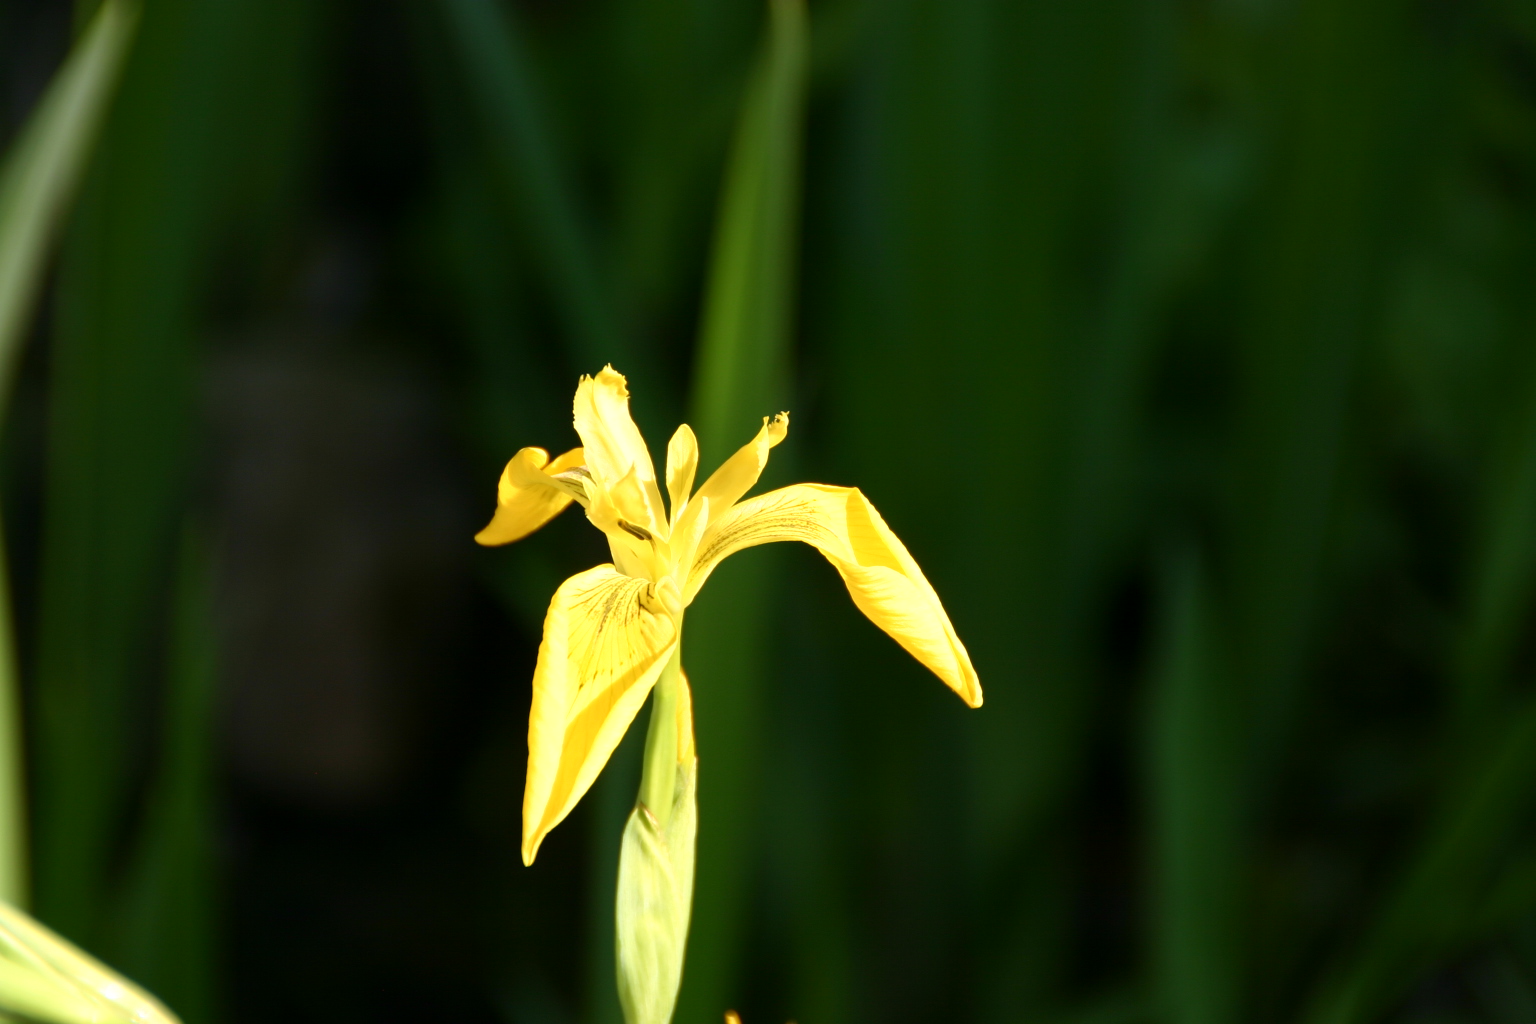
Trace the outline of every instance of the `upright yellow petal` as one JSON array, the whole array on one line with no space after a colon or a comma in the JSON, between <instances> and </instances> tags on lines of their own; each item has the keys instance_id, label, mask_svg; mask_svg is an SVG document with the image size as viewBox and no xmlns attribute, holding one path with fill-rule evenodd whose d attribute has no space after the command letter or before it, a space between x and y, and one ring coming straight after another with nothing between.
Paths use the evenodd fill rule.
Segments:
<instances>
[{"instance_id":1,"label":"upright yellow petal","mask_svg":"<svg viewBox=\"0 0 1536 1024\"><path fill-rule=\"evenodd\" d=\"M683 508L688 502L697 470L698 452L697 439L688 424L682 424L677 429L668 444L666 473L671 522L675 524Z\"/></svg>"},{"instance_id":2,"label":"upright yellow petal","mask_svg":"<svg viewBox=\"0 0 1536 1024\"><path fill-rule=\"evenodd\" d=\"M736 551L765 543L794 540L812 544L839 570L858 609L974 707L983 703L980 684L967 652L954 631L941 602L908 551L858 489L802 483L776 490L739 504L717 520L706 532L684 593L684 601L690 603L716 564Z\"/></svg>"},{"instance_id":3,"label":"upright yellow petal","mask_svg":"<svg viewBox=\"0 0 1536 1024\"><path fill-rule=\"evenodd\" d=\"M529 756L523 813L523 859L531 865L544 836L565 817L591 785L631 723L678 642L676 625L652 583L618 573L612 565L602 565L569 578L557 591L548 610L534 678L529 730Z\"/></svg>"},{"instance_id":4,"label":"upright yellow petal","mask_svg":"<svg viewBox=\"0 0 1536 1024\"><path fill-rule=\"evenodd\" d=\"M624 377L608 365L595 377L583 377L578 386L573 406L574 426L583 441L589 466L599 485L612 490L612 499L623 517L657 535L666 535L666 523L654 468L648 449L629 412L629 395Z\"/></svg>"},{"instance_id":5,"label":"upright yellow petal","mask_svg":"<svg viewBox=\"0 0 1536 1024\"><path fill-rule=\"evenodd\" d=\"M535 446L519 450L505 467L499 482L497 508L492 521L474 537L478 543L489 546L502 545L521 539L536 531L566 508L573 499L569 489L552 480L552 476L581 466L584 462L583 448L576 448L561 455L551 462L546 451Z\"/></svg>"},{"instance_id":6,"label":"upright yellow petal","mask_svg":"<svg viewBox=\"0 0 1536 1024\"><path fill-rule=\"evenodd\" d=\"M756 483L769 458L769 451L787 436L789 417L788 412L782 412L771 419L765 417L761 428L755 438L739 449L718 468L699 489L693 502L678 524L678 529L687 529L698 515L702 504L697 499L707 499L715 517L722 515Z\"/></svg>"}]
</instances>

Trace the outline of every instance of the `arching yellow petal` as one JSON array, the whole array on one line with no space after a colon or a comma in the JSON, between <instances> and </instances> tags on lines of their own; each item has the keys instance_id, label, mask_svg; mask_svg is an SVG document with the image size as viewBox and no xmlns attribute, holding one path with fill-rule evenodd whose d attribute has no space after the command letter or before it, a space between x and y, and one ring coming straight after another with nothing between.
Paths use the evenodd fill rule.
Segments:
<instances>
[{"instance_id":1,"label":"arching yellow petal","mask_svg":"<svg viewBox=\"0 0 1536 1024\"><path fill-rule=\"evenodd\" d=\"M737 505L710 526L704 537L683 598L690 602L716 564L735 551L765 543L792 540L813 544L839 570L858 609L974 707L983 703L979 682L967 651L955 633L941 602L908 551L858 489L803 483L776 490Z\"/></svg>"},{"instance_id":2,"label":"arching yellow petal","mask_svg":"<svg viewBox=\"0 0 1536 1024\"><path fill-rule=\"evenodd\" d=\"M757 481L769 458L769 451L787 436L789 417L788 412L781 412L771 419L765 417L761 428L755 438L739 449L717 469L699 489L695 498L677 524L677 528L687 530L698 515L702 506L698 499L708 499L708 505L715 517L721 516L745 494Z\"/></svg>"},{"instance_id":3,"label":"arching yellow petal","mask_svg":"<svg viewBox=\"0 0 1536 1024\"><path fill-rule=\"evenodd\" d=\"M536 531L566 508L573 499L567 487L560 486L549 477L581 466L585 462L582 448L572 449L550 462L547 451L529 446L518 451L505 467L499 482L497 509L491 522L475 536L476 542L488 546L502 545L521 539Z\"/></svg>"},{"instance_id":4,"label":"arching yellow petal","mask_svg":"<svg viewBox=\"0 0 1536 1024\"><path fill-rule=\"evenodd\" d=\"M595 377L581 377L573 405L574 425L584 444L588 464L598 485L610 491L612 500L624 518L647 529L650 533L665 536L666 524L653 464L647 447L629 412L629 395L624 377L608 365Z\"/></svg>"},{"instance_id":5,"label":"arching yellow petal","mask_svg":"<svg viewBox=\"0 0 1536 1024\"><path fill-rule=\"evenodd\" d=\"M666 473L671 522L675 524L690 496L697 469L698 449L695 435L687 424L682 424L677 429L668 444Z\"/></svg>"},{"instance_id":6,"label":"arching yellow petal","mask_svg":"<svg viewBox=\"0 0 1536 1024\"><path fill-rule=\"evenodd\" d=\"M548 610L534 678L529 728L529 756L523 812L523 859L531 865L544 836L566 816L591 785L644 702L678 640L675 622L652 583L618 573L612 565L602 565L567 579L556 592Z\"/></svg>"}]
</instances>

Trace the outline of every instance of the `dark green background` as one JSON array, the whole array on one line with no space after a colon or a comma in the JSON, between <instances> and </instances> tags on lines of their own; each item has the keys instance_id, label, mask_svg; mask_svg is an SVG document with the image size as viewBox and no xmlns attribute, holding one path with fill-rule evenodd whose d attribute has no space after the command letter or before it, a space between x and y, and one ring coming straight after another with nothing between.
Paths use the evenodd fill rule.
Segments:
<instances>
[{"instance_id":1,"label":"dark green background","mask_svg":"<svg viewBox=\"0 0 1536 1024\"><path fill-rule=\"evenodd\" d=\"M1191 1024L1536 1021L1536 318L1536 5L1516 0L810 0L811 64L791 319L787 380L762 385L773 401L701 441L715 459L782 404L795 416L769 478L860 485L926 569L977 663L987 705L971 712L854 611L834 572L809 550L754 550L720 571L689 618L701 772L699 898L678 1024L713 1022L732 1005L752 1024L932 1021ZM3 485L27 700L37 913L161 994L191 1024L222 1020L616 1022L609 909L619 827L637 780L634 741L527 869L517 856L526 706L542 608L560 579L606 558L601 536L574 514L510 550L475 549L501 464L520 445L573 446L568 405L578 373L618 366L655 452L690 408L724 418L691 390L712 234L731 137L766 19L752 0L148 0L133 55L64 241L4 429ZM0 4L1 119L12 137L90 5L13 0Z\"/></svg>"}]
</instances>

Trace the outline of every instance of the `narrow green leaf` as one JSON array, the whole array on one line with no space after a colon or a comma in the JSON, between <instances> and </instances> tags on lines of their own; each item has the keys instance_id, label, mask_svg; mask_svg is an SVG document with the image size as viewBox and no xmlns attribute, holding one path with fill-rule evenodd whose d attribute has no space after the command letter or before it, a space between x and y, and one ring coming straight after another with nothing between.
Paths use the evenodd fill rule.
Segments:
<instances>
[{"instance_id":1,"label":"narrow green leaf","mask_svg":"<svg viewBox=\"0 0 1536 1024\"><path fill-rule=\"evenodd\" d=\"M1391 1000L1426 969L1448 956L1480 930L1505 922L1516 903L1536 895L1518 866L1497 883L1491 879L1515 832L1536 805L1536 699L1527 699L1523 706L1500 718L1499 729L1468 748L1434 815L1410 853L1402 871L1357 947L1322 981L1304 1018L1307 1024L1357 1024L1377 1018Z\"/></svg>"},{"instance_id":2,"label":"narrow green leaf","mask_svg":"<svg viewBox=\"0 0 1536 1024\"><path fill-rule=\"evenodd\" d=\"M585 372L594 372L606 362L624 368L629 351L623 343L592 239L582 217L569 174L557 152L540 103L525 49L510 11L494 0L446 0L443 7L453 41L458 47L491 149L515 210L536 247L548 283L558 297L557 309Z\"/></svg>"},{"instance_id":3,"label":"narrow green leaf","mask_svg":"<svg viewBox=\"0 0 1536 1024\"><path fill-rule=\"evenodd\" d=\"M1530 525L1536 521L1536 388L1528 388L1524 396L1525 408L1516 411L1515 430L1509 452L1494 463L1481 517L1481 541L1471 568L1467 615L1457 652L1455 697L1463 728L1475 728L1490 706L1495 704L1502 685L1506 684L1536 580L1536 532Z\"/></svg>"},{"instance_id":4,"label":"narrow green leaf","mask_svg":"<svg viewBox=\"0 0 1536 1024\"><path fill-rule=\"evenodd\" d=\"M24 334L52 240L71 200L113 90L137 22L137 5L110 0L101 6L10 151L0 172L0 409L9 397ZM30 903L27 857L28 834L25 811L16 655L5 553L0 542L0 898L20 907Z\"/></svg>"},{"instance_id":5,"label":"narrow green leaf","mask_svg":"<svg viewBox=\"0 0 1536 1024\"><path fill-rule=\"evenodd\" d=\"M33 733L36 750L36 891L39 916L62 934L93 948L103 939L121 845L132 840L132 723L162 638L192 453L198 344L212 241L236 186L267 123L237 116L240 99L269 84L284 65L257 51L269 19L298 7L245 0L216 4L165 0L145 8L137 39L62 254L51 346Z\"/></svg>"},{"instance_id":6,"label":"narrow green leaf","mask_svg":"<svg viewBox=\"0 0 1536 1024\"><path fill-rule=\"evenodd\" d=\"M801 140L808 61L807 24L802 0L771 0L769 45L744 102L719 208L690 408L690 421L699 437L701 466L713 466L752 435L760 416L776 411L771 405L784 398L787 381L800 185Z\"/></svg>"},{"instance_id":7,"label":"narrow green leaf","mask_svg":"<svg viewBox=\"0 0 1536 1024\"><path fill-rule=\"evenodd\" d=\"M72 198L111 97L138 20L138 6L128 0L109 0L102 4L11 149L0 172L0 400L8 396L19 355L20 339L32 306L54 234Z\"/></svg>"},{"instance_id":8,"label":"narrow green leaf","mask_svg":"<svg viewBox=\"0 0 1536 1024\"><path fill-rule=\"evenodd\" d=\"M719 207L690 407L706 470L752 436L762 417L782 409L786 395L792 317L800 179L801 142L808 63L806 14L802 0L771 0L767 46L745 97ZM713 1020L727 1007L739 974L759 803L754 772L762 747L761 703L771 591L770 562L749 556L723 568L689 612L683 665L695 681L701 769L700 786L701 824L697 896L678 1020Z\"/></svg>"},{"instance_id":9,"label":"narrow green leaf","mask_svg":"<svg viewBox=\"0 0 1536 1024\"><path fill-rule=\"evenodd\" d=\"M141 839L128 872L115 945L122 950L119 964L178 1008L188 1021L199 1024L212 1018L213 980L217 973L217 887L213 841L214 767L213 736L216 659L212 604L212 561L207 541L194 526L186 527L181 541L172 606L170 661L162 715L160 764L152 787Z\"/></svg>"},{"instance_id":10,"label":"narrow green leaf","mask_svg":"<svg viewBox=\"0 0 1536 1024\"><path fill-rule=\"evenodd\" d=\"M1155 656L1147 718L1152 926L1149 938L1157 993L1167 1020L1185 1024L1223 1024L1237 1019L1235 982L1239 974L1238 850L1244 830L1239 805L1236 740L1241 731L1231 683L1221 671L1205 586L1193 554L1184 553L1173 559L1163 573L1161 634Z\"/></svg>"}]
</instances>

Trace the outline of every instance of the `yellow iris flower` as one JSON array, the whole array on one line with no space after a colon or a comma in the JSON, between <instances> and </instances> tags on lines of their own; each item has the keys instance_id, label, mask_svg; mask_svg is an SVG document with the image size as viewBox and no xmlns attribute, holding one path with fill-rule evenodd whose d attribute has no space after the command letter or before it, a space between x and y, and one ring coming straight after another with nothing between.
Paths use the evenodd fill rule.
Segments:
<instances>
[{"instance_id":1,"label":"yellow iris flower","mask_svg":"<svg viewBox=\"0 0 1536 1024\"><path fill-rule=\"evenodd\" d=\"M974 708L983 702L977 675L937 596L908 551L858 488L798 483L742 501L789 427L787 412L766 420L755 438L726 460L697 491L692 490L699 456L696 438L686 423L679 427L666 448L666 508L648 449L630 415L625 378L610 367L579 382L574 403L574 426L584 445L551 459L543 448L523 448L509 461L500 479L495 517L475 538L481 545L503 545L534 533L574 501L607 537L613 561L575 575L557 588L545 620L533 685L522 845L524 863L531 864L542 841L590 788L676 651L684 612L719 562L744 548L777 541L802 541L813 545L838 569L857 607ZM680 755L694 746L685 682L678 712Z\"/></svg>"}]
</instances>

